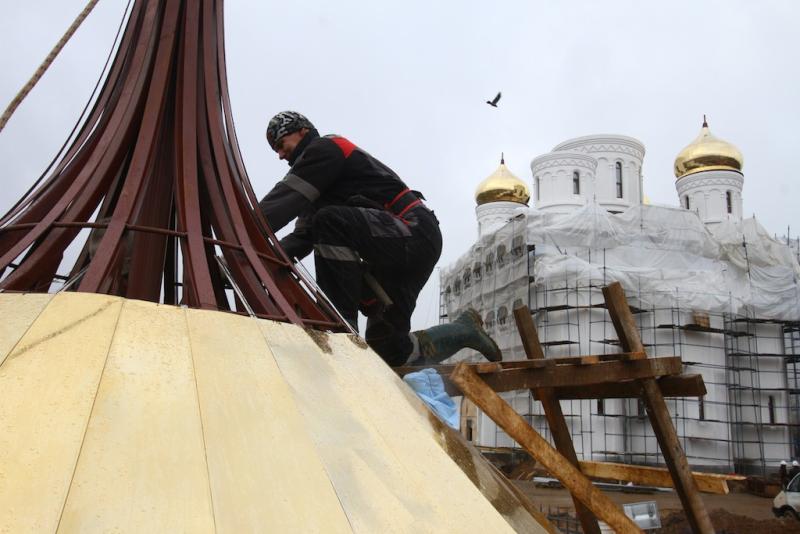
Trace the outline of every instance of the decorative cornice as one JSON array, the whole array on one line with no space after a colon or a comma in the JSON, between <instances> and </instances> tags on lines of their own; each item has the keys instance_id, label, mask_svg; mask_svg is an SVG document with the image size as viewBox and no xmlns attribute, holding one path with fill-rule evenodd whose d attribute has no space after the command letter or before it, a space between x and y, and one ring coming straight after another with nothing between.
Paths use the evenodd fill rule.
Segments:
<instances>
[{"instance_id":1,"label":"decorative cornice","mask_svg":"<svg viewBox=\"0 0 800 534\"><path fill-rule=\"evenodd\" d=\"M481 218L495 215L506 214L511 217L517 209L525 208L527 207L519 203L500 201L502 202L494 202L481 205L476 207L476 214L478 218Z\"/></svg>"},{"instance_id":2,"label":"decorative cornice","mask_svg":"<svg viewBox=\"0 0 800 534\"><path fill-rule=\"evenodd\" d=\"M581 167L591 171L595 171L597 167L597 160L590 156L579 153L549 153L534 158L531 163L531 169L534 174L542 170L557 167Z\"/></svg>"},{"instance_id":3,"label":"decorative cornice","mask_svg":"<svg viewBox=\"0 0 800 534\"><path fill-rule=\"evenodd\" d=\"M720 172L709 173L700 173L688 175L681 178L676 182L676 188L679 193L685 192L691 189L696 189L706 187L721 186L725 186L734 188L741 192L743 185L743 176L733 171L724 171L725 176L720 176Z\"/></svg>"},{"instance_id":4,"label":"decorative cornice","mask_svg":"<svg viewBox=\"0 0 800 534\"><path fill-rule=\"evenodd\" d=\"M575 138L563 142L557 145L553 148L552 152L568 151L576 151L586 153L611 152L620 152L634 156L641 160L644 156L645 152L645 148L643 144L634 138L626 136L610 134L600 134Z\"/></svg>"}]
</instances>

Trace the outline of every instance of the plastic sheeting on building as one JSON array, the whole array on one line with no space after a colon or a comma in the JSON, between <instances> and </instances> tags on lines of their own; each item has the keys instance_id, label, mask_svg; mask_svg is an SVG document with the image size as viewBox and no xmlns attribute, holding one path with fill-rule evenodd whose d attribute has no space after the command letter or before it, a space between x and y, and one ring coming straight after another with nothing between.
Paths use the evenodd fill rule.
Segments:
<instances>
[{"instance_id":1,"label":"plastic sheeting on building","mask_svg":"<svg viewBox=\"0 0 800 534\"><path fill-rule=\"evenodd\" d=\"M741 314L768 319L800 320L800 266L794 253L788 246L772 238L755 219L720 224L711 233L694 212L679 208L645 205L635 206L619 214L611 214L594 202L568 214L545 213L534 210L520 210L515 218L494 233L482 238L454 263L442 270L441 287L448 316L454 316L468 306L482 311L489 328L505 326L516 303L527 303L530 289L583 285L601 285L618 280L628 292L638 295L642 306L669 307ZM535 246L535 254L529 259L528 249Z\"/></svg>"}]
</instances>

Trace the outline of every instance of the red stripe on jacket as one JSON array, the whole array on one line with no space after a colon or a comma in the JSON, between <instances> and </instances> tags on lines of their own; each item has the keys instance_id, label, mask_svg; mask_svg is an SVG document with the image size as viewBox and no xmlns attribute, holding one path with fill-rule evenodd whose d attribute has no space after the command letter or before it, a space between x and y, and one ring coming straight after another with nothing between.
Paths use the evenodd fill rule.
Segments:
<instances>
[{"instance_id":1,"label":"red stripe on jacket","mask_svg":"<svg viewBox=\"0 0 800 534\"><path fill-rule=\"evenodd\" d=\"M342 137L333 137L332 140L342 151L345 158L348 158L353 151L357 148L353 143L346 139Z\"/></svg>"}]
</instances>

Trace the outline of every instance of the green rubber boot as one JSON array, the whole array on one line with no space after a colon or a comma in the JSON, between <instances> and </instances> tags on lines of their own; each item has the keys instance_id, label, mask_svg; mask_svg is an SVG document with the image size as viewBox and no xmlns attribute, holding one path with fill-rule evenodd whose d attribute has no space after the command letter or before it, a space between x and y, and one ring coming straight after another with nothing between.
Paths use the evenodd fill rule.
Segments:
<instances>
[{"instance_id":1,"label":"green rubber boot","mask_svg":"<svg viewBox=\"0 0 800 534\"><path fill-rule=\"evenodd\" d=\"M456 318L454 322L447 324L435 326L424 330L413 332L418 344L418 349L410 359L414 364L421 363L428 365L437 364L448 358L463 348L471 348L480 352L491 362L501 361L502 355L498 346L483 328L483 322L479 314L473 309L468 309Z\"/></svg>"}]
</instances>

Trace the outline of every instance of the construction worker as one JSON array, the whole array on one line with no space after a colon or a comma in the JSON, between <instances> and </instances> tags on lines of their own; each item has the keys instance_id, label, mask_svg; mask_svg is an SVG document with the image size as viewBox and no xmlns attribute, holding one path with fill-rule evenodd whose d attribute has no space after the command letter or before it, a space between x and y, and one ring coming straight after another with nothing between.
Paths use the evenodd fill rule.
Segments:
<instances>
[{"instance_id":1,"label":"construction worker","mask_svg":"<svg viewBox=\"0 0 800 534\"><path fill-rule=\"evenodd\" d=\"M441 253L442 240L437 218L424 204L422 194L412 190L387 166L345 138L337 135L320 136L312 123L300 113L284 110L269 121L266 133L267 141L280 159L288 162L290 170L258 204L273 231L277 232L291 221L297 219L293 232L279 242L289 257L301 259L314 250L317 283L344 318L356 331L359 308L367 317L365 340L391 366L438 363L466 346L478 350L493 362L502 359L498 347L483 329L480 317L473 309L464 313L452 323L410 334L410 320L419 293L428 279ZM380 290L373 292L365 281L365 266L392 304L379 302Z\"/></svg>"}]
</instances>

